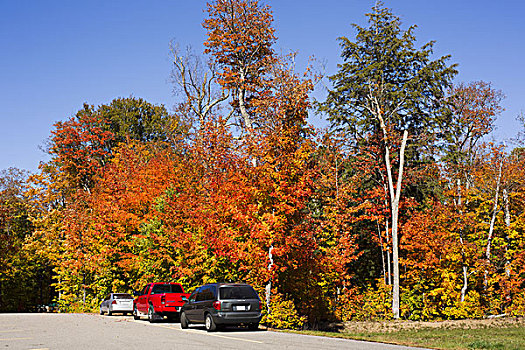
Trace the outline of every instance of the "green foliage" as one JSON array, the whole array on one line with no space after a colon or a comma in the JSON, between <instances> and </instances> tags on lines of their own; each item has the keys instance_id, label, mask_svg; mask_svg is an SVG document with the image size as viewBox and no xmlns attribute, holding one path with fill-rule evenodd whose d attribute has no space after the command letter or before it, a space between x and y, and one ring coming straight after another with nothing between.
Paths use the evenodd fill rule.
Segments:
<instances>
[{"instance_id":1,"label":"green foliage","mask_svg":"<svg viewBox=\"0 0 525 350\"><path fill-rule=\"evenodd\" d=\"M112 142L114 148L118 143L125 142L130 139L145 142L167 141L169 133L166 129L171 116L163 105L156 106L140 98L128 97L130 98L119 98L115 99L108 105L102 105L98 107L97 112L101 114L108 123L107 127L114 135Z\"/></svg>"},{"instance_id":2,"label":"green foliage","mask_svg":"<svg viewBox=\"0 0 525 350\"><path fill-rule=\"evenodd\" d=\"M411 26L407 31L401 31L401 20L379 2L368 15L369 27L353 26L357 32L355 42L343 36L339 39L341 44L343 63L339 67L339 72L329 78L335 89L330 91L325 103L321 105L321 111L327 112L330 120L335 124L348 127L353 137L362 138L369 133L378 133L379 125L374 113L380 112L387 119L386 123L398 131L407 128L411 136L431 132L434 126L438 124L443 112L438 102L445 96L445 90L456 73L455 65L447 66L446 62L451 56L445 56L432 61L433 42L429 42L418 49L414 46L416 39L414 33L416 26ZM376 111L372 99L376 99L382 110Z\"/></svg>"}]
</instances>

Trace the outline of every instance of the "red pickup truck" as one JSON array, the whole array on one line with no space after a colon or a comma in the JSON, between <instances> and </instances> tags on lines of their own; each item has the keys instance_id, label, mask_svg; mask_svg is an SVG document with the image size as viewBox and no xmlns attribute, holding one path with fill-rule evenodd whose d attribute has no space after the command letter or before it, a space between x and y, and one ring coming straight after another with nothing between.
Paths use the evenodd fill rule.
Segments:
<instances>
[{"instance_id":1,"label":"red pickup truck","mask_svg":"<svg viewBox=\"0 0 525 350\"><path fill-rule=\"evenodd\" d=\"M147 285L142 292L134 292L135 297L133 311L134 319L140 319L141 316L147 316L150 323L161 319L165 316L171 321L179 320L181 307L187 300L190 294L184 292L182 285L180 283L169 282L165 283L151 283Z\"/></svg>"}]
</instances>

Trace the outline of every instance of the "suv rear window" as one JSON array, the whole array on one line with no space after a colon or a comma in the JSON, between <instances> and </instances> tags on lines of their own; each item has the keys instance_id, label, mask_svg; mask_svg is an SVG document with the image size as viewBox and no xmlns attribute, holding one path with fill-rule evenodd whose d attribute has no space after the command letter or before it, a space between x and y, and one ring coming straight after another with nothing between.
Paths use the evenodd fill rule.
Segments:
<instances>
[{"instance_id":1,"label":"suv rear window","mask_svg":"<svg viewBox=\"0 0 525 350\"><path fill-rule=\"evenodd\" d=\"M181 286L177 284L161 284L159 285L154 285L151 294L174 293L183 293Z\"/></svg>"},{"instance_id":2,"label":"suv rear window","mask_svg":"<svg viewBox=\"0 0 525 350\"><path fill-rule=\"evenodd\" d=\"M220 294L220 300L243 299L258 299L258 295L252 287L248 286L227 286L219 288Z\"/></svg>"}]
</instances>

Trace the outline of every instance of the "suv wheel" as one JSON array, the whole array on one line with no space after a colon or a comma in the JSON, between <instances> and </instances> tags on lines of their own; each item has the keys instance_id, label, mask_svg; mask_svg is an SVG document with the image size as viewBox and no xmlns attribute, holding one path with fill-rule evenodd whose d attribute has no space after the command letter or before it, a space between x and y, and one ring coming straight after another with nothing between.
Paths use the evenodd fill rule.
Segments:
<instances>
[{"instance_id":1,"label":"suv wheel","mask_svg":"<svg viewBox=\"0 0 525 350\"><path fill-rule=\"evenodd\" d=\"M208 332L212 332L216 330L217 327L211 315L211 314L208 313L206 316L205 323L205 327Z\"/></svg>"},{"instance_id":2,"label":"suv wheel","mask_svg":"<svg viewBox=\"0 0 525 350\"><path fill-rule=\"evenodd\" d=\"M189 323L186 316L184 312L183 312L180 317L180 322L182 330L183 329L187 329L189 325Z\"/></svg>"}]
</instances>

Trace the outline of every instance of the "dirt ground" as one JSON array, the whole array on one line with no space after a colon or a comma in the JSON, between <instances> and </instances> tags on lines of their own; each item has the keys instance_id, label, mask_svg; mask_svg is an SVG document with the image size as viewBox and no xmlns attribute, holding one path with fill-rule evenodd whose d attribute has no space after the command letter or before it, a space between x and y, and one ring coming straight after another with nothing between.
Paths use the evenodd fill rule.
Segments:
<instances>
[{"instance_id":1,"label":"dirt ground","mask_svg":"<svg viewBox=\"0 0 525 350\"><path fill-rule=\"evenodd\" d=\"M389 332L401 330L407 330L429 328L458 329L473 329L495 327L525 327L525 318L516 318L511 317L507 318L475 319L438 321L427 322L419 321L406 321L402 320L396 321L392 320L388 321L380 321L376 322L368 321L361 321L363 322L353 321L344 323L344 332L355 333L384 332Z\"/></svg>"}]
</instances>

